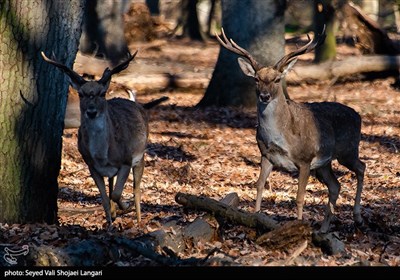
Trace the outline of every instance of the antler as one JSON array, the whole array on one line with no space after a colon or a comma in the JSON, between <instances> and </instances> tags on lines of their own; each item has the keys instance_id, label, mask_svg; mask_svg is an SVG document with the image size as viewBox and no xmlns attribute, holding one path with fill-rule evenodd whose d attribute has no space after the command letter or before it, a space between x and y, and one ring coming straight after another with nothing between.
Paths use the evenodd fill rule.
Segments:
<instances>
[{"instance_id":1,"label":"antler","mask_svg":"<svg viewBox=\"0 0 400 280\"><path fill-rule=\"evenodd\" d=\"M53 59L49 59L44 53L45 52L41 52L41 54L44 60L49 63L59 68L64 72L70 77L72 81L80 85L84 84L87 81L74 71L63 64L60 63ZM110 80L112 75L118 73L127 68L129 64L135 57L138 52L138 49L132 56L129 52L128 54L128 58L124 61L112 69L106 68L99 82L104 84Z\"/></svg>"},{"instance_id":2,"label":"antler","mask_svg":"<svg viewBox=\"0 0 400 280\"><path fill-rule=\"evenodd\" d=\"M71 79L73 81L81 85L85 83L87 81L84 79L78 74L74 71L63 64L60 63L54 60L48 58L44 53L42 50L41 54L44 60L49 63L57 67L67 74ZM54 59L54 53L53 55L53 59Z\"/></svg>"},{"instance_id":3,"label":"antler","mask_svg":"<svg viewBox=\"0 0 400 280\"><path fill-rule=\"evenodd\" d=\"M109 68L106 68L101 79L100 78L99 83L104 83L108 81L111 77L114 74L118 73L127 68L129 64L135 57L138 52L138 50L136 50L136 51L132 56L129 52L128 54L128 58L124 61L118 65L114 68L110 70Z\"/></svg>"},{"instance_id":4,"label":"antler","mask_svg":"<svg viewBox=\"0 0 400 280\"><path fill-rule=\"evenodd\" d=\"M275 64L273 68L277 70L282 72L284 67L290 63L292 61L298 56L302 54L308 53L315 49L316 47L324 42L326 36L325 31L325 24L322 31L319 35L315 36L313 40L312 41L307 33L308 41L308 43L302 47L290 53L283 57Z\"/></svg>"},{"instance_id":5,"label":"antler","mask_svg":"<svg viewBox=\"0 0 400 280\"><path fill-rule=\"evenodd\" d=\"M218 34L215 34L217 39L222 46L231 51L248 59L250 62L255 71L257 71L262 68L260 64L255 60L249 52L238 45L231 39L228 39L226 36L223 28L221 28L223 39L223 40L220 38Z\"/></svg>"}]
</instances>

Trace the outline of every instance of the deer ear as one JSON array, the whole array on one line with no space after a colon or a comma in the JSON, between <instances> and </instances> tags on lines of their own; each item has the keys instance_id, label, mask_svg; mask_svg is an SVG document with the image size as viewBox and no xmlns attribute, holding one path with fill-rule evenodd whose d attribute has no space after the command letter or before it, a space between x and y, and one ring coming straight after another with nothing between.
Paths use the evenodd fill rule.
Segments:
<instances>
[{"instance_id":1,"label":"deer ear","mask_svg":"<svg viewBox=\"0 0 400 280\"><path fill-rule=\"evenodd\" d=\"M110 84L111 80L112 73L112 69L111 71L108 67L104 70L102 77L98 82L99 82L99 84L103 85L104 88L108 88Z\"/></svg>"},{"instance_id":2,"label":"deer ear","mask_svg":"<svg viewBox=\"0 0 400 280\"><path fill-rule=\"evenodd\" d=\"M297 58L293 59L287 66L286 65L283 71L281 73L275 80L275 82L278 82L285 77L288 72L289 72L297 61Z\"/></svg>"},{"instance_id":3,"label":"deer ear","mask_svg":"<svg viewBox=\"0 0 400 280\"><path fill-rule=\"evenodd\" d=\"M242 58L238 58L238 62L241 69L245 75L249 76L254 78L256 73L255 72L255 71L251 64L246 60Z\"/></svg>"}]
</instances>

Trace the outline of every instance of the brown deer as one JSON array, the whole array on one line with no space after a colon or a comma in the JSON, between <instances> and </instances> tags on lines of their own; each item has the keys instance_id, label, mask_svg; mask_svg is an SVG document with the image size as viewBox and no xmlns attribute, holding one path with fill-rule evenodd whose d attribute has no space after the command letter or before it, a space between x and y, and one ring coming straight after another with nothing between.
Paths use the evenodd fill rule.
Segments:
<instances>
[{"instance_id":1,"label":"brown deer","mask_svg":"<svg viewBox=\"0 0 400 280\"><path fill-rule=\"evenodd\" d=\"M298 171L299 175L296 201L297 207L297 218L302 221L305 190L311 170L315 171L316 178L328 187L329 199L320 231L327 232L329 228L340 189L340 185L333 172L331 163L334 159L355 173L357 178L357 188L353 213L355 223L360 226L363 222L360 207L365 165L359 158L359 144L361 137L361 116L351 108L342 104L334 102L306 103L298 103L284 97L282 81L287 73L295 63L299 55L310 52L325 39L324 31L302 47L284 56L273 66L264 67L258 63L250 53L235 43L232 39L228 40L222 28L222 37L216 36L221 45L230 51L241 56L238 60L240 67L244 74L254 78L256 85L258 122L256 137L257 143L261 153L261 169L257 184L257 194L255 211L260 211L263 191L270 173L274 167L283 169L291 172Z\"/></svg>"},{"instance_id":2,"label":"brown deer","mask_svg":"<svg viewBox=\"0 0 400 280\"><path fill-rule=\"evenodd\" d=\"M106 219L109 227L116 215L115 207L112 201L118 204L120 209L127 210L130 206L120 198L131 168L133 173L133 181L137 219L139 224L141 220L140 195L140 184L144 168L144 155L146 148L148 136L148 121L145 109L150 108L167 99L166 96L143 105L124 98L114 98L109 100L105 98L111 79L112 75L126 69L137 53L137 50L133 56L129 54L126 60L111 70L107 67L99 81L88 81L66 66L54 60L50 59L42 52L42 56L45 61L61 69L69 78L71 86L78 91L81 117L80 118L81 123L78 132L78 149L89 168L90 173L94 180L101 194L102 204L106 214ZM108 177L109 185L109 197L107 197L104 177ZM115 175L117 177L115 187L114 180Z\"/></svg>"}]
</instances>

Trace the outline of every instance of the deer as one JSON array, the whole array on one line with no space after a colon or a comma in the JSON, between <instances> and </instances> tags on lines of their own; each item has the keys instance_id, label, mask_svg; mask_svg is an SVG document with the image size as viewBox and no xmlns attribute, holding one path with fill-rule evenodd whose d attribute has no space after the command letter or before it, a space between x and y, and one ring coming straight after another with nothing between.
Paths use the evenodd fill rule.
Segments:
<instances>
[{"instance_id":1,"label":"deer","mask_svg":"<svg viewBox=\"0 0 400 280\"><path fill-rule=\"evenodd\" d=\"M216 33L216 38L223 47L239 56L238 63L243 73L254 79L256 85L257 105L257 121L256 140L261 156L261 168L256 185L257 190L255 208L255 213L260 211L264 187L271 189L267 180L273 168L279 169L291 172L298 172L298 188L296 197L297 215L298 220L303 220L303 210L306 188L310 174L315 175L318 180L328 188L328 203L326 207L323 220L319 231L323 233L329 232L331 220L334 216L334 211L341 187L332 169L332 161L336 159L339 163L355 173L357 180L357 186L353 211L353 218L356 225L360 226L364 223L361 214L361 196L366 165L359 159L359 145L361 138L361 116L353 109L343 104L335 102L323 102L299 103L285 97L284 92L283 81L287 73L294 65L300 55L311 52L325 40L325 29L311 40L308 35L308 42L303 46L279 59L273 66L263 66L246 50L227 37L222 27L222 37Z\"/></svg>"},{"instance_id":2,"label":"deer","mask_svg":"<svg viewBox=\"0 0 400 280\"><path fill-rule=\"evenodd\" d=\"M68 76L70 85L78 92L81 124L78 130L78 149L89 169L91 175L100 192L107 223L111 227L113 221L116 217L116 203L121 210L129 210L131 206L120 198L131 169L133 176L134 199L138 225L141 221L141 211L140 202L141 198L140 185L144 169L144 156L147 144L149 133L148 119L146 110L155 106L169 97L163 97L142 105L126 98L115 98L109 99L105 98L112 76L127 68L129 64L135 57L138 51L132 55L128 52L128 58L112 69L106 68L99 80L88 81L71 69L53 59L49 58L41 51L42 58L48 63L55 66ZM108 177L109 197L106 193L104 177ZM114 187L114 177L116 177L116 182Z\"/></svg>"}]
</instances>

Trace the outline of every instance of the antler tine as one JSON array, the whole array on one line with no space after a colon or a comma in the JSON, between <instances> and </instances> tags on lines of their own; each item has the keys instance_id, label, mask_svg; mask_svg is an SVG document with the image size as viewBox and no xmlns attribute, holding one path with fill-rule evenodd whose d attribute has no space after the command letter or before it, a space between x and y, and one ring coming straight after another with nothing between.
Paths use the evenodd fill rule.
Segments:
<instances>
[{"instance_id":1,"label":"antler tine","mask_svg":"<svg viewBox=\"0 0 400 280\"><path fill-rule=\"evenodd\" d=\"M283 57L274 65L274 69L281 71L282 71L284 66L285 66L295 59L300 55L311 52L313 50L319 45L322 44L325 39L326 36L325 31L325 24L324 27L321 33L313 38L313 41L307 33L308 41L309 42L300 48L290 53Z\"/></svg>"},{"instance_id":2,"label":"antler tine","mask_svg":"<svg viewBox=\"0 0 400 280\"><path fill-rule=\"evenodd\" d=\"M248 59L252 65L255 70L259 70L261 68L257 61L256 61L248 51L241 47L231 39L228 39L225 33L223 28L221 28L222 34L224 40L222 40L218 34L215 34L217 39L222 46L231 51Z\"/></svg>"},{"instance_id":3,"label":"antler tine","mask_svg":"<svg viewBox=\"0 0 400 280\"><path fill-rule=\"evenodd\" d=\"M136 51L132 56L128 51L128 58L112 69L106 68L101 79L99 81L100 83L108 81L111 77L114 74L118 73L127 68L129 64L135 57L138 52L138 50L136 50Z\"/></svg>"},{"instance_id":4,"label":"antler tine","mask_svg":"<svg viewBox=\"0 0 400 280\"><path fill-rule=\"evenodd\" d=\"M215 35L220 44L227 49L237 54L242 55L244 54L242 53L238 50L233 47L228 38L227 38L223 28L221 28L222 34L224 40L223 41L217 33L215 33Z\"/></svg>"},{"instance_id":5,"label":"antler tine","mask_svg":"<svg viewBox=\"0 0 400 280\"><path fill-rule=\"evenodd\" d=\"M129 52L128 54L128 58L124 61L115 67L111 70L112 74L114 74L119 72L127 68L129 64L135 57L138 52L138 50L136 50L136 51L132 56Z\"/></svg>"},{"instance_id":6,"label":"antler tine","mask_svg":"<svg viewBox=\"0 0 400 280\"><path fill-rule=\"evenodd\" d=\"M82 84L86 82L81 76L74 71L63 64L60 63L54 60L49 58L45 55L43 51L41 51L41 55L42 57L46 62L51 64L57 67L67 74L70 78ZM55 57L54 54L53 52L53 57Z\"/></svg>"},{"instance_id":7,"label":"antler tine","mask_svg":"<svg viewBox=\"0 0 400 280\"><path fill-rule=\"evenodd\" d=\"M230 39L231 44L241 52L250 62L255 70L258 70L262 67L259 64L248 51L238 45L232 40L234 39Z\"/></svg>"}]
</instances>

